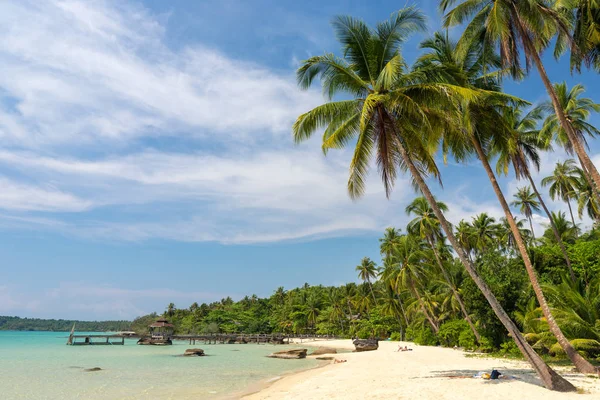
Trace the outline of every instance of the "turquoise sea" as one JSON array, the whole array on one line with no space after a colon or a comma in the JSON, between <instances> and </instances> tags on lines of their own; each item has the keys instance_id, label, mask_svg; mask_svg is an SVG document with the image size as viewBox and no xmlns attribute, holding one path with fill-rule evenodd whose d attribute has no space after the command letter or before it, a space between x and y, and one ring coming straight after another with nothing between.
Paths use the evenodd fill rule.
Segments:
<instances>
[{"instance_id":1,"label":"turquoise sea","mask_svg":"<svg viewBox=\"0 0 600 400\"><path fill-rule=\"evenodd\" d=\"M26 332L0 331L0 398L5 399L49 400L92 399L209 399L237 398L240 394L287 373L317 366L316 360L284 360L265 358L270 353L288 348L283 346L247 344L233 345L210 345L198 344L190 346L187 342L176 342L171 346L138 346L135 339L126 339L124 346L66 346L67 332ZM182 357L183 352L190 347L203 348L207 357ZM102 371L85 373L84 368L101 367Z\"/></svg>"}]
</instances>

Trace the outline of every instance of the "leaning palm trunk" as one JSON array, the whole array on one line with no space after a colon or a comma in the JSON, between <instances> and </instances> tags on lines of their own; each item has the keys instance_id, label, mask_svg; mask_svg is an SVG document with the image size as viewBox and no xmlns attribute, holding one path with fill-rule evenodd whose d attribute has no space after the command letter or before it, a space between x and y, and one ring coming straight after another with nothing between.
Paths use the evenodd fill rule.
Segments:
<instances>
[{"instance_id":1,"label":"leaning palm trunk","mask_svg":"<svg viewBox=\"0 0 600 400\"><path fill-rule=\"evenodd\" d=\"M422 312L425 316L432 328L435 334L437 334L439 330L439 327L435 322L429 313L424 305L422 298L414 286L414 284L411 284L413 292L417 298L417 300L419 303Z\"/></svg>"},{"instance_id":2,"label":"leaning palm trunk","mask_svg":"<svg viewBox=\"0 0 600 400\"><path fill-rule=\"evenodd\" d=\"M591 200L595 200L600 205L600 195L597 188L593 183L589 172L583 163L583 161L578 157L583 172L583 176L593 192ZM571 207L569 202L569 208L574 227L576 228ZM598 217L593 217L594 220L598 221ZM575 229L575 233L577 237L577 229Z\"/></svg>"},{"instance_id":3,"label":"leaning palm trunk","mask_svg":"<svg viewBox=\"0 0 600 400\"><path fill-rule=\"evenodd\" d=\"M398 147L400 155L410 171L412 176L440 222L441 226L463 265L492 308L494 312L505 327L515 342L521 352L534 369L544 384L547 389L565 392L571 392L576 391L575 387L546 364L543 360L527 342L522 335L518 328L502 307L488 286L478 274L475 267L466 255L459 243L449 223L438 206L436 201L416 166L405 148L393 119L388 115L390 121L394 127L399 143Z\"/></svg>"},{"instance_id":4,"label":"leaning palm trunk","mask_svg":"<svg viewBox=\"0 0 600 400\"><path fill-rule=\"evenodd\" d=\"M521 31L521 35L526 53L530 55L534 62L545 87L552 101L553 107L561 125L565 132L575 152L579 158L583 167L591 177L593 182L592 186L595 199L600 203L600 199L598 196L598 190L600 187L600 174L589 157L584 147L574 131L572 126L567 119L563 109L562 108L555 90L547 75L547 73L537 50L533 44L530 38L526 33L526 29L522 26L522 22L517 13L514 17L518 22L517 26Z\"/></svg>"},{"instance_id":5,"label":"leaning palm trunk","mask_svg":"<svg viewBox=\"0 0 600 400\"><path fill-rule=\"evenodd\" d=\"M478 139L475 135L471 135L472 143L493 187L495 193L504 211L506 217L510 226L535 294L544 315L546 319L550 330L556 338L559 344L580 372L585 373L597 373L597 369L581 356L573 347L564 335L555 320L538 281L536 274L529 257L526 246L513 217L509 207L496 179L495 175L491 167Z\"/></svg>"},{"instance_id":6,"label":"leaning palm trunk","mask_svg":"<svg viewBox=\"0 0 600 400\"><path fill-rule=\"evenodd\" d=\"M539 200L542 207L547 215L549 219L551 228L563 255L568 267L571 279L574 282L576 282L576 278L573 270L571 264L570 259L566 250L564 243L556 226L553 218L551 213L547 207L532 178L528 170L525 172L533 189Z\"/></svg>"},{"instance_id":7,"label":"leaning palm trunk","mask_svg":"<svg viewBox=\"0 0 600 400\"><path fill-rule=\"evenodd\" d=\"M465 319L469 325L473 333L476 338L477 343L481 343L481 337L468 313L460 295L452 282L448 273L444 267L442 261L433 241L428 237L428 243L432 248L437 262L439 267L455 298L459 304L462 313Z\"/></svg>"}]
</instances>

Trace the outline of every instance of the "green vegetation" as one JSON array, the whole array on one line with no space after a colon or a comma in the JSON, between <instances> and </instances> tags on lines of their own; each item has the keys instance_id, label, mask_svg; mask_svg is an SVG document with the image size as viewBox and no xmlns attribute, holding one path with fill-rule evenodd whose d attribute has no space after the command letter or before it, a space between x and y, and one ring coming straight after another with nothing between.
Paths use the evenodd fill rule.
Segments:
<instances>
[{"instance_id":1,"label":"green vegetation","mask_svg":"<svg viewBox=\"0 0 600 400\"><path fill-rule=\"evenodd\" d=\"M70 331L75 323L77 331L90 332L112 332L129 330L131 325L131 321L88 321L43 319L31 318L24 318L4 316L0 316L0 330L31 331Z\"/></svg>"}]
</instances>

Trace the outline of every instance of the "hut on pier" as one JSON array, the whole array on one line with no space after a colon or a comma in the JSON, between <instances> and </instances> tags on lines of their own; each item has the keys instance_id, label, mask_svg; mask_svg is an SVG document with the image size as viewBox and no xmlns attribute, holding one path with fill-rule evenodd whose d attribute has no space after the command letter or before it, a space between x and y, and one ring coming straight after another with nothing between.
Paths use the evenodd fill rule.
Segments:
<instances>
[{"instance_id":1,"label":"hut on pier","mask_svg":"<svg viewBox=\"0 0 600 400\"><path fill-rule=\"evenodd\" d=\"M171 345L174 331L174 327L167 319L161 318L149 326L150 336L141 338L138 342L138 344L143 345Z\"/></svg>"}]
</instances>

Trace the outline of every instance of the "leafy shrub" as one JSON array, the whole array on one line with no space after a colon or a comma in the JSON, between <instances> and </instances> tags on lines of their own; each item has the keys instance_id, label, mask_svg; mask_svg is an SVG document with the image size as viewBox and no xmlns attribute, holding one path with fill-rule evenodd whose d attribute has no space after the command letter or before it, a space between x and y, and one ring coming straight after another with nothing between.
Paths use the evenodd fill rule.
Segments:
<instances>
[{"instance_id":1,"label":"leafy shrub","mask_svg":"<svg viewBox=\"0 0 600 400\"><path fill-rule=\"evenodd\" d=\"M390 337L390 340L395 341L401 341L401 334L398 332L393 332Z\"/></svg>"},{"instance_id":2,"label":"leafy shrub","mask_svg":"<svg viewBox=\"0 0 600 400\"><path fill-rule=\"evenodd\" d=\"M458 346L461 333L466 330L466 331L470 331L470 328L468 324L465 320L456 320L443 323L438 332L438 337L441 344L447 347L451 347Z\"/></svg>"},{"instance_id":3,"label":"leafy shrub","mask_svg":"<svg viewBox=\"0 0 600 400\"><path fill-rule=\"evenodd\" d=\"M514 341L510 340L505 342L501 344L500 349L500 354L503 354L508 355L514 357L520 357L521 353L517 345Z\"/></svg>"},{"instance_id":4,"label":"leafy shrub","mask_svg":"<svg viewBox=\"0 0 600 400\"><path fill-rule=\"evenodd\" d=\"M432 332L430 328L426 327L421 327L419 328L414 328L407 331L407 335L413 339L416 344L421 345L437 346L439 342L438 339L434 333Z\"/></svg>"},{"instance_id":5,"label":"leafy shrub","mask_svg":"<svg viewBox=\"0 0 600 400\"><path fill-rule=\"evenodd\" d=\"M494 351L494 347L493 343L491 339L487 337L481 337L481 339L479 343L479 351L486 353L488 353Z\"/></svg>"},{"instance_id":6,"label":"leafy shrub","mask_svg":"<svg viewBox=\"0 0 600 400\"><path fill-rule=\"evenodd\" d=\"M570 342L576 350L585 358L593 358L600 355L600 342L592 339L575 339Z\"/></svg>"},{"instance_id":7,"label":"leafy shrub","mask_svg":"<svg viewBox=\"0 0 600 400\"><path fill-rule=\"evenodd\" d=\"M462 347L466 349L471 350L475 349L477 346L476 338L472 331L469 329L465 330L464 330L460 333L458 342L459 347Z\"/></svg>"}]
</instances>

